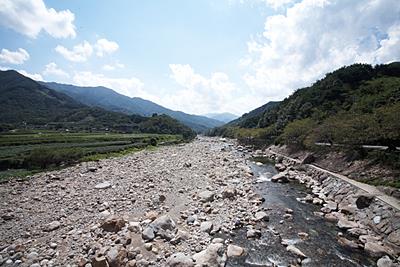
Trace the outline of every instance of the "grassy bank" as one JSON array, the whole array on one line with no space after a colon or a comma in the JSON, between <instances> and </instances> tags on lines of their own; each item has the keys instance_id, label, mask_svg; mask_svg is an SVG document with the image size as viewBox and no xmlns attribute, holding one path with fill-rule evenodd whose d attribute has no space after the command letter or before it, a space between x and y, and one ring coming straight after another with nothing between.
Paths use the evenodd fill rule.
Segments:
<instances>
[{"instance_id":1,"label":"grassy bank","mask_svg":"<svg viewBox=\"0 0 400 267\"><path fill-rule=\"evenodd\" d=\"M176 135L142 134L95 133L75 133L53 132L21 132L0 134L0 180L8 179L14 177L22 177L36 173L41 171L59 168L83 161L97 160L103 158L119 156L138 151L147 148L168 144L175 144L183 141L182 136Z\"/></svg>"}]
</instances>

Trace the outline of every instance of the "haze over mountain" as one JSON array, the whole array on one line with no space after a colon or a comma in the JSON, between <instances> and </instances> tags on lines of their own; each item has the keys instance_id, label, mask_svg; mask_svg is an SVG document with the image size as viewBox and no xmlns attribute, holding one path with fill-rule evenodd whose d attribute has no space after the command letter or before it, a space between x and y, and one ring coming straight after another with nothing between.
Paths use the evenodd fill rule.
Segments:
<instances>
[{"instance_id":1,"label":"haze over mountain","mask_svg":"<svg viewBox=\"0 0 400 267\"><path fill-rule=\"evenodd\" d=\"M222 122L227 123L239 117L239 116L236 115L228 112L223 112L225 113L211 113L205 114L206 117L214 119Z\"/></svg>"},{"instance_id":2,"label":"haze over mountain","mask_svg":"<svg viewBox=\"0 0 400 267\"><path fill-rule=\"evenodd\" d=\"M55 83L56 82L42 82L40 83L54 90L64 93L83 104L90 106L103 108L107 110L126 113L127 114L137 114L143 116L150 116L155 113L168 115L176 119L196 131L201 132L214 127L220 126L224 123L221 121L203 116L187 114L183 112L171 110L155 103L138 97L130 97L120 94L109 88L103 87L84 87L72 85Z\"/></svg>"}]
</instances>

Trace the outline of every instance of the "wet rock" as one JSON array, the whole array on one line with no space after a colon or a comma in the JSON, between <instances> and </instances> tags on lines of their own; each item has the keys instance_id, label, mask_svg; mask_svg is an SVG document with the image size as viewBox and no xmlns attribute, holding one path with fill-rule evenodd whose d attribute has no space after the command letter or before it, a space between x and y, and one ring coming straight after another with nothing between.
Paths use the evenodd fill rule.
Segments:
<instances>
[{"instance_id":1,"label":"wet rock","mask_svg":"<svg viewBox=\"0 0 400 267\"><path fill-rule=\"evenodd\" d=\"M231 245L228 245L227 251L227 255L229 258L232 257L239 257L244 254L244 249L242 247L230 244Z\"/></svg>"},{"instance_id":2,"label":"wet rock","mask_svg":"<svg viewBox=\"0 0 400 267\"><path fill-rule=\"evenodd\" d=\"M201 201L204 202L212 202L214 199L215 193L211 191L208 190L201 192L199 195Z\"/></svg>"},{"instance_id":3,"label":"wet rock","mask_svg":"<svg viewBox=\"0 0 400 267\"><path fill-rule=\"evenodd\" d=\"M293 245L288 245L286 248L287 251L295 255L300 257L301 258L307 258L307 256L300 250Z\"/></svg>"},{"instance_id":4,"label":"wet rock","mask_svg":"<svg viewBox=\"0 0 400 267\"><path fill-rule=\"evenodd\" d=\"M338 243L343 246L351 249L356 249L360 248L359 244L356 242L348 239L344 237L338 237Z\"/></svg>"},{"instance_id":5,"label":"wet rock","mask_svg":"<svg viewBox=\"0 0 400 267\"><path fill-rule=\"evenodd\" d=\"M215 243L217 244L211 244L204 250L192 256L195 261L195 265L196 267L209 266L218 267L218 266L222 267L225 266L226 260L226 255L223 246L223 244L219 243Z\"/></svg>"},{"instance_id":6,"label":"wet rock","mask_svg":"<svg viewBox=\"0 0 400 267\"><path fill-rule=\"evenodd\" d=\"M98 189L106 189L111 187L112 186L110 182L106 181L101 183L100 183L94 186L96 187L93 188Z\"/></svg>"},{"instance_id":7,"label":"wet rock","mask_svg":"<svg viewBox=\"0 0 400 267\"><path fill-rule=\"evenodd\" d=\"M249 229L246 234L247 238L257 238L261 237L261 232L259 230Z\"/></svg>"},{"instance_id":8,"label":"wet rock","mask_svg":"<svg viewBox=\"0 0 400 267\"><path fill-rule=\"evenodd\" d=\"M123 218L115 215L113 215L109 217L102 222L101 227L104 231L117 233L118 232L125 226L126 222Z\"/></svg>"},{"instance_id":9,"label":"wet rock","mask_svg":"<svg viewBox=\"0 0 400 267\"><path fill-rule=\"evenodd\" d=\"M172 254L168 259L167 262L167 266L172 267L190 267L194 266L194 262L193 261L189 256L187 256L183 253L179 252L179 253Z\"/></svg>"},{"instance_id":10,"label":"wet rock","mask_svg":"<svg viewBox=\"0 0 400 267\"><path fill-rule=\"evenodd\" d=\"M285 169L286 171L286 166L284 164L278 163L276 165L275 163L275 168L280 172L284 171Z\"/></svg>"},{"instance_id":11,"label":"wet rock","mask_svg":"<svg viewBox=\"0 0 400 267\"><path fill-rule=\"evenodd\" d=\"M283 173L279 173L273 176L271 179L272 182L283 183L288 183L289 181L286 175L288 174L284 172Z\"/></svg>"},{"instance_id":12,"label":"wet rock","mask_svg":"<svg viewBox=\"0 0 400 267\"><path fill-rule=\"evenodd\" d=\"M265 212L261 211L260 211L256 213L255 216L254 215L256 221L269 221L269 217Z\"/></svg>"}]
</instances>

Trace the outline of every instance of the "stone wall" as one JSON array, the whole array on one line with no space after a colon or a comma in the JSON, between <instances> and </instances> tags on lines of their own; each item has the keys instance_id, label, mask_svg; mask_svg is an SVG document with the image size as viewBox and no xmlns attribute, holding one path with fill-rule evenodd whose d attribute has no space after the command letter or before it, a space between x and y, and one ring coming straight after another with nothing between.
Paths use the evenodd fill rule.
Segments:
<instances>
[{"instance_id":1,"label":"stone wall","mask_svg":"<svg viewBox=\"0 0 400 267\"><path fill-rule=\"evenodd\" d=\"M321 205L321 212L317 212L318 215L323 216L330 221L336 222L341 231L339 232L338 239L339 243L345 246L356 249L363 249L368 253L376 257L381 257L387 255L400 262L400 211L395 208L363 190L327 172L317 169L313 165L302 164L297 160L275 154L273 151L267 150L264 156L268 157L277 163L277 169L281 171L280 176L284 175L289 180L295 180L308 186L313 192L298 201L313 203L317 205Z\"/></svg>"}]
</instances>

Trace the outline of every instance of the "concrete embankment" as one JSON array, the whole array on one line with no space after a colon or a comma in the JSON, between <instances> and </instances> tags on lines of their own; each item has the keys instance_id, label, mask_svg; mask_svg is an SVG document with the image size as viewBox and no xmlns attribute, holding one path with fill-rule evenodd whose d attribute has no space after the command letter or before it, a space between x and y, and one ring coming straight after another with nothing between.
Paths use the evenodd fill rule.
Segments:
<instances>
[{"instance_id":1,"label":"concrete embankment","mask_svg":"<svg viewBox=\"0 0 400 267\"><path fill-rule=\"evenodd\" d=\"M345 246L357 249L361 248L371 255L377 257L388 256L393 259L399 259L400 251L400 206L398 200L382 194L374 187L359 183L344 176L327 171L311 164L303 164L298 160L279 154L271 150L267 150L261 153L261 154L275 161L277 169L281 171L272 181L283 182L291 180L296 180L310 188L312 192L304 198L298 201L310 202L321 206L320 215L325 217L327 220L337 222L337 227L342 228L343 235L337 240ZM260 151L256 154L260 155Z\"/></svg>"}]
</instances>

